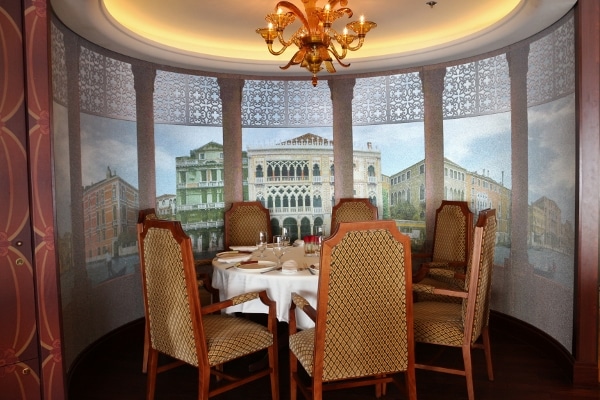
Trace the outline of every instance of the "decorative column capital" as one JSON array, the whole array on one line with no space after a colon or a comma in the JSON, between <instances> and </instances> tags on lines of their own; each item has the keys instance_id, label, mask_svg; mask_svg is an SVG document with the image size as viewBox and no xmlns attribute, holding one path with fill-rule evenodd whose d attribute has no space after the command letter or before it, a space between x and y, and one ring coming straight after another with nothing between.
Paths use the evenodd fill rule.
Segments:
<instances>
[{"instance_id":1,"label":"decorative column capital","mask_svg":"<svg viewBox=\"0 0 600 400\"><path fill-rule=\"evenodd\" d=\"M243 87L245 82L243 79L229 78L216 78L220 88L220 96L223 104L227 104L226 103L236 99L241 99Z\"/></svg>"},{"instance_id":2,"label":"decorative column capital","mask_svg":"<svg viewBox=\"0 0 600 400\"><path fill-rule=\"evenodd\" d=\"M342 79L331 79L327 81L330 89L331 97L332 101L336 101L336 99L350 99L350 104L353 97L353 92L356 81L356 79L352 78L344 78Z\"/></svg>"},{"instance_id":3,"label":"decorative column capital","mask_svg":"<svg viewBox=\"0 0 600 400\"><path fill-rule=\"evenodd\" d=\"M156 68L149 65L131 64L132 71L134 78L134 87L135 91L139 93L141 92L150 91L150 93L154 93L154 84L156 76Z\"/></svg>"},{"instance_id":4,"label":"decorative column capital","mask_svg":"<svg viewBox=\"0 0 600 400\"><path fill-rule=\"evenodd\" d=\"M419 75L422 82L423 90L424 94L431 93L431 94L436 93L442 94L444 89L444 83L446 72L446 67L438 67L436 68L427 68L420 71Z\"/></svg>"}]
</instances>

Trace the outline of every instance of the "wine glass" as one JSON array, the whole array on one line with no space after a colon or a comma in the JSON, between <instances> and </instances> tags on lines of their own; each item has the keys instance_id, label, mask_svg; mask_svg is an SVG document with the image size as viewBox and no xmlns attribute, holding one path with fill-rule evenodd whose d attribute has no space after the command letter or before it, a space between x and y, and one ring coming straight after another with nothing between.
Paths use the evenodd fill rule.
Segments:
<instances>
[{"instance_id":1,"label":"wine glass","mask_svg":"<svg viewBox=\"0 0 600 400\"><path fill-rule=\"evenodd\" d=\"M272 247L273 253L277 259L277 268L281 268L282 264L281 259L287 249L282 235L275 235L273 238L273 245Z\"/></svg>"},{"instance_id":2,"label":"wine glass","mask_svg":"<svg viewBox=\"0 0 600 400\"><path fill-rule=\"evenodd\" d=\"M258 250L260 251L259 258L263 258L265 257L264 252L267 246L268 239L267 236L267 232L265 231L259 231L258 236L256 243Z\"/></svg>"}]
</instances>

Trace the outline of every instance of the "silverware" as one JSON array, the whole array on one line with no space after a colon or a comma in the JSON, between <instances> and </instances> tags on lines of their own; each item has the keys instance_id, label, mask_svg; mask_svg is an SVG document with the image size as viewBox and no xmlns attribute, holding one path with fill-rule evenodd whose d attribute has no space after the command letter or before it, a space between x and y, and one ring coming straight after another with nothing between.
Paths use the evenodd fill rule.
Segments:
<instances>
[{"instance_id":1,"label":"silverware","mask_svg":"<svg viewBox=\"0 0 600 400\"><path fill-rule=\"evenodd\" d=\"M241 264L239 263L236 263L232 264L232 265L225 268L225 269L229 269L240 266Z\"/></svg>"}]
</instances>

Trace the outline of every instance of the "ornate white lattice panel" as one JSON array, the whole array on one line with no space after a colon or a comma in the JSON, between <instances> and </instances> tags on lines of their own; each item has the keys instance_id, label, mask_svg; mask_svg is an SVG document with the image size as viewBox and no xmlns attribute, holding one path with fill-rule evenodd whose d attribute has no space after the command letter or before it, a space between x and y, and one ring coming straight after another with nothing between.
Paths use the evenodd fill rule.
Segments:
<instances>
[{"instance_id":1,"label":"ornate white lattice panel","mask_svg":"<svg viewBox=\"0 0 600 400\"><path fill-rule=\"evenodd\" d=\"M106 106L108 116L118 116L123 119L136 120L136 96L134 86L134 82L132 70L130 64L115 60L110 58L106 58Z\"/></svg>"},{"instance_id":2,"label":"ornate white lattice panel","mask_svg":"<svg viewBox=\"0 0 600 400\"><path fill-rule=\"evenodd\" d=\"M65 58L64 36L62 32L57 28L55 24L51 24L51 36L52 68L52 81L53 99L58 103L66 106L68 104L67 89L67 80Z\"/></svg>"},{"instance_id":3,"label":"ornate white lattice panel","mask_svg":"<svg viewBox=\"0 0 600 400\"><path fill-rule=\"evenodd\" d=\"M135 120L136 116L135 109L135 95L131 65L105 56L82 46L80 56L80 103L82 112L109 117L128 120Z\"/></svg>"},{"instance_id":4,"label":"ornate white lattice panel","mask_svg":"<svg viewBox=\"0 0 600 400\"><path fill-rule=\"evenodd\" d=\"M248 127L275 126L291 126L295 127L316 126L330 126L332 113L331 98L328 85L323 84L313 87L309 81L274 81L246 80L244 86L242 100L242 125Z\"/></svg>"},{"instance_id":5,"label":"ornate white lattice panel","mask_svg":"<svg viewBox=\"0 0 600 400\"><path fill-rule=\"evenodd\" d=\"M353 125L366 125L405 122L423 120L423 96L421 88L421 83L418 73L408 73L395 75L357 79L354 90L353 109Z\"/></svg>"},{"instance_id":6,"label":"ornate white lattice panel","mask_svg":"<svg viewBox=\"0 0 600 400\"><path fill-rule=\"evenodd\" d=\"M545 103L573 92L575 88L575 79L574 75L575 67L574 26L574 18L569 18L565 23L548 35L534 42L530 46L528 76L527 80L528 106Z\"/></svg>"},{"instance_id":7,"label":"ornate white lattice panel","mask_svg":"<svg viewBox=\"0 0 600 400\"><path fill-rule=\"evenodd\" d=\"M422 91L422 86L420 77L417 72L404 74L392 75L388 77L388 92L389 122L393 123L419 121L423 120L424 112L424 99Z\"/></svg>"},{"instance_id":8,"label":"ornate white lattice panel","mask_svg":"<svg viewBox=\"0 0 600 400\"><path fill-rule=\"evenodd\" d=\"M157 123L166 123L192 125L218 126L222 124L222 106L219 86L216 78L210 77L188 75L163 71L157 71L154 95L154 106L155 119Z\"/></svg>"},{"instance_id":9,"label":"ornate white lattice panel","mask_svg":"<svg viewBox=\"0 0 600 400\"><path fill-rule=\"evenodd\" d=\"M508 72L508 66L505 55L501 55L468 63L447 67L444 84L443 103L444 118L457 118L503 112L510 110L510 80Z\"/></svg>"}]
</instances>

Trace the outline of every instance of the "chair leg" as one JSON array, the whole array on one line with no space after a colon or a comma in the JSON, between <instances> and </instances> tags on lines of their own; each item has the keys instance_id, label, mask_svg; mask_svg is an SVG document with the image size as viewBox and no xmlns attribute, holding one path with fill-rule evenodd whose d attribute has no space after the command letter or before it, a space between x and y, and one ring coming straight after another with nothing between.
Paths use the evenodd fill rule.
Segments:
<instances>
[{"instance_id":1,"label":"chair leg","mask_svg":"<svg viewBox=\"0 0 600 400\"><path fill-rule=\"evenodd\" d=\"M147 373L148 367L149 345L150 340L149 337L148 330L144 328L144 337L143 352L142 373L145 374Z\"/></svg>"},{"instance_id":2,"label":"chair leg","mask_svg":"<svg viewBox=\"0 0 600 400\"><path fill-rule=\"evenodd\" d=\"M211 374L210 368L198 368L198 400L208 400L209 398Z\"/></svg>"},{"instance_id":3,"label":"chair leg","mask_svg":"<svg viewBox=\"0 0 600 400\"><path fill-rule=\"evenodd\" d=\"M268 350L269 364L271 369L270 378L271 384L272 400L279 400L278 369L278 354L277 356L278 347L276 343L272 344Z\"/></svg>"},{"instance_id":4,"label":"chair leg","mask_svg":"<svg viewBox=\"0 0 600 400\"><path fill-rule=\"evenodd\" d=\"M298 366L297 358L295 356L292 351L289 351L290 379L290 400L296 400L297 396L297 384L295 380L295 376L297 372Z\"/></svg>"},{"instance_id":5,"label":"chair leg","mask_svg":"<svg viewBox=\"0 0 600 400\"><path fill-rule=\"evenodd\" d=\"M483 344L486 361L488 377L489 380L492 381L494 380L494 376L493 371L491 353L491 344L489 334L489 327L485 326L482 331Z\"/></svg>"},{"instance_id":6,"label":"chair leg","mask_svg":"<svg viewBox=\"0 0 600 400\"><path fill-rule=\"evenodd\" d=\"M148 361L147 365L148 369L147 374L147 381L146 400L153 400L155 396L156 380L157 376L157 372L158 352L153 349L149 349L148 356Z\"/></svg>"},{"instance_id":7,"label":"chair leg","mask_svg":"<svg viewBox=\"0 0 600 400\"><path fill-rule=\"evenodd\" d=\"M410 365L409 367L405 372L405 377L406 395L409 400L417 400L416 381L416 375L414 365L411 369Z\"/></svg>"},{"instance_id":8,"label":"chair leg","mask_svg":"<svg viewBox=\"0 0 600 400\"><path fill-rule=\"evenodd\" d=\"M471 354L471 348L469 344L467 344L462 346L462 350L463 358L467 387L468 399L471 400L475 400L474 393L474 387L472 367Z\"/></svg>"}]
</instances>

